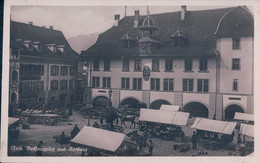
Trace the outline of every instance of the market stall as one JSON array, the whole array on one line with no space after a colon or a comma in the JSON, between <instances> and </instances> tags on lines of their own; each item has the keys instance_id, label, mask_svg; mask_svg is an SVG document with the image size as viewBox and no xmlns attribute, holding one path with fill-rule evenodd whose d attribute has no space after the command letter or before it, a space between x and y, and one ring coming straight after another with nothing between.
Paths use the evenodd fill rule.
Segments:
<instances>
[{"instance_id":1,"label":"market stall","mask_svg":"<svg viewBox=\"0 0 260 163\"><path fill-rule=\"evenodd\" d=\"M166 105L162 104L160 108L161 111L172 111L176 112L179 111L180 107L181 106L175 105Z\"/></svg>"},{"instance_id":2,"label":"market stall","mask_svg":"<svg viewBox=\"0 0 260 163\"><path fill-rule=\"evenodd\" d=\"M9 143L13 143L18 140L19 134L20 133L19 126L19 118L17 118L9 117L8 120L8 139Z\"/></svg>"},{"instance_id":3,"label":"market stall","mask_svg":"<svg viewBox=\"0 0 260 163\"><path fill-rule=\"evenodd\" d=\"M150 109L141 109L140 111L140 115L139 120L143 125L142 129L144 132L148 132L151 136L161 138L165 140L170 140L183 141L185 135L180 126L186 126L189 118L189 113L179 112L170 111L166 111Z\"/></svg>"},{"instance_id":4,"label":"market stall","mask_svg":"<svg viewBox=\"0 0 260 163\"><path fill-rule=\"evenodd\" d=\"M235 112L235 114L234 119L237 120L250 121L254 121L254 115L253 114L249 114L245 113Z\"/></svg>"},{"instance_id":5,"label":"market stall","mask_svg":"<svg viewBox=\"0 0 260 163\"><path fill-rule=\"evenodd\" d=\"M111 155L118 155L119 148L126 144L130 144L129 140L127 140L127 136L125 134L106 130L87 126L84 126L81 130L71 141L71 146L76 147L88 148L88 150L94 151L100 153L100 152L105 153ZM123 144L123 143L126 139L127 141L127 142Z\"/></svg>"},{"instance_id":6,"label":"market stall","mask_svg":"<svg viewBox=\"0 0 260 163\"><path fill-rule=\"evenodd\" d=\"M231 122L215 120L203 118L196 118L191 128L193 128L197 129L197 133L202 142L205 146L214 148L223 147L227 145L231 142L233 141L234 133L235 132L233 132L236 126L237 122Z\"/></svg>"}]
</instances>

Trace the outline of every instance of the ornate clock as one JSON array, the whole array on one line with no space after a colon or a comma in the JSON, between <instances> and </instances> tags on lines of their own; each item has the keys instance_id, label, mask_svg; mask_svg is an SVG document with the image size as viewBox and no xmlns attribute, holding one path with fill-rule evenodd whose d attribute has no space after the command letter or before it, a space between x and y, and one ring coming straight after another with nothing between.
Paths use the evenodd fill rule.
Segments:
<instances>
[{"instance_id":1,"label":"ornate clock","mask_svg":"<svg viewBox=\"0 0 260 163\"><path fill-rule=\"evenodd\" d=\"M151 44L149 43L141 43L139 47L140 54L145 55L147 55L151 53Z\"/></svg>"}]
</instances>

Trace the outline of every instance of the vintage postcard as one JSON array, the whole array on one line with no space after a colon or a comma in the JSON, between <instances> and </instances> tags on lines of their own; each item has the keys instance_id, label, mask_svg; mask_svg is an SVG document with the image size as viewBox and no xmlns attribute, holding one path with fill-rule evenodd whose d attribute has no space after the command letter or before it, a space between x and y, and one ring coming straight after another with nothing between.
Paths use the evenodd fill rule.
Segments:
<instances>
[{"instance_id":1,"label":"vintage postcard","mask_svg":"<svg viewBox=\"0 0 260 163\"><path fill-rule=\"evenodd\" d=\"M260 162L255 137L259 136L257 116L259 104L258 67L259 21L259 1L240 2L230 1L187 1L183 3L176 1L164 1L160 2L150 1L97 1L93 2L79 1L28 1L6 0L4 7L4 29L1 119L1 162L60 161L117 161L154 162L160 160L168 162L176 161L187 162L194 161L207 162L216 157L225 162Z\"/></svg>"}]
</instances>

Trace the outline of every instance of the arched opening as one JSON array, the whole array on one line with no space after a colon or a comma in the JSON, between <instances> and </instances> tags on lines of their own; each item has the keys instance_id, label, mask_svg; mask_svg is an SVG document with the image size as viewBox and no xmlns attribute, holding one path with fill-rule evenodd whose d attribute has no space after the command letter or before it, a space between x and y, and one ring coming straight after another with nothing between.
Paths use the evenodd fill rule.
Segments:
<instances>
[{"instance_id":1,"label":"arched opening","mask_svg":"<svg viewBox=\"0 0 260 163\"><path fill-rule=\"evenodd\" d=\"M17 96L15 92L14 91L11 95L11 103L13 104L17 103Z\"/></svg>"},{"instance_id":2,"label":"arched opening","mask_svg":"<svg viewBox=\"0 0 260 163\"><path fill-rule=\"evenodd\" d=\"M156 110L160 109L160 108L162 104L171 105L168 101L164 100L157 100L153 102L152 102L150 106L151 109L158 109Z\"/></svg>"},{"instance_id":3,"label":"arched opening","mask_svg":"<svg viewBox=\"0 0 260 163\"><path fill-rule=\"evenodd\" d=\"M234 104L231 104L233 105L228 105L230 106L226 107L225 112L225 120L228 120L229 121L233 119L235 114L235 112L239 112L244 113L244 112L243 108L238 105Z\"/></svg>"},{"instance_id":4,"label":"arched opening","mask_svg":"<svg viewBox=\"0 0 260 163\"><path fill-rule=\"evenodd\" d=\"M92 102L93 107L98 108L102 108L107 107L112 105L111 101L106 97L104 96L99 96L95 98L94 99Z\"/></svg>"},{"instance_id":5,"label":"arched opening","mask_svg":"<svg viewBox=\"0 0 260 163\"><path fill-rule=\"evenodd\" d=\"M12 81L18 81L18 72L15 70L13 70L12 75Z\"/></svg>"},{"instance_id":6,"label":"arched opening","mask_svg":"<svg viewBox=\"0 0 260 163\"><path fill-rule=\"evenodd\" d=\"M128 98L124 99L123 101L121 101L120 105L123 106L127 105L129 109L130 108L135 108L135 109L139 107L139 103L140 103L137 99L133 98Z\"/></svg>"},{"instance_id":7,"label":"arched opening","mask_svg":"<svg viewBox=\"0 0 260 163\"><path fill-rule=\"evenodd\" d=\"M199 102L191 102L187 104L183 107L182 111L187 112L189 112L191 117L203 117L208 118L208 116L209 112L207 107L203 104Z\"/></svg>"}]
</instances>

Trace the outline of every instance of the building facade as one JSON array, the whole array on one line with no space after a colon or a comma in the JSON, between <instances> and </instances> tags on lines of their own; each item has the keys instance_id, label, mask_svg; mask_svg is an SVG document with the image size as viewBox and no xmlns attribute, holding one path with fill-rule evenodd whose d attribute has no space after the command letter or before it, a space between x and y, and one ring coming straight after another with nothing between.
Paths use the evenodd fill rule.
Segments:
<instances>
[{"instance_id":1,"label":"building facade","mask_svg":"<svg viewBox=\"0 0 260 163\"><path fill-rule=\"evenodd\" d=\"M253 113L253 53L254 23L253 16L248 8L240 6L228 8L196 11L187 11L186 6L182 6L181 11L169 13L150 15L148 9L146 15L142 16L136 10L134 16L126 16L120 20L120 15L115 15L115 25L100 35L96 43L91 47L82 53L88 63L88 85L90 89L89 93L92 98L92 103L98 102L98 99L109 98L108 94L108 90L112 89L112 102L115 107L127 104L137 107L137 103L145 103L148 108L157 109L163 104L174 104L182 106L182 111L190 112L192 116L198 116L211 118L216 114L217 119L232 119L235 112L240 112Z\"/></svg>"},{"instance_id":2,"label":"building facade","mask_svg":"<svg viewBox=\"0 0 260 163\"><path fill-rule=\"evenodd\" d=\"M77 71L77 54L70 46L61 31L54 30L52 25L50 28L34 26L32 22L28 24L19 22L11 21L10 31L10 89L9 100L10 112L19 107L23 109L30 108L36 108L41 105L46 104L51 104L68 105L74 102L75 95L75 83Z\"/></svg>"}]
</instances>

